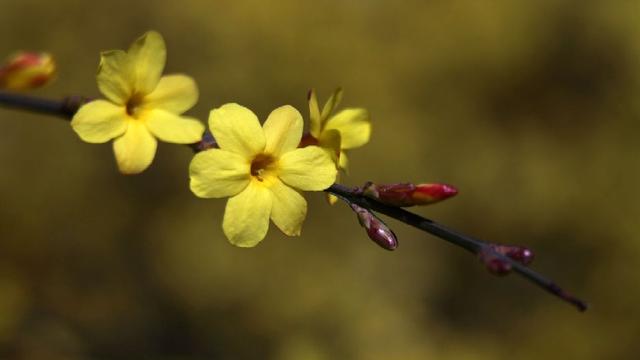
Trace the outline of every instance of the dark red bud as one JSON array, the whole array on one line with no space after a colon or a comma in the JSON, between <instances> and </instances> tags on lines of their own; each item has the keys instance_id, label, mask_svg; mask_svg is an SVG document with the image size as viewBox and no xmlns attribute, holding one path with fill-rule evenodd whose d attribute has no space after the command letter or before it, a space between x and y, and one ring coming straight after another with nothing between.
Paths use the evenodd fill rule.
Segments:
<instances>
[{"instance_id":1,"label":"dark red bud","mask_svg":"<svg viewBox=\"0 0 640 360\"><path fill-rule=\"evenodd\" d=\"M506 275L511 272L512 267L510 263L496 256L489 250L483 250L479 252L478 256L481 262L484 264L488 271L495 275L499 275L501 276Z\"/></svg>"},{"instance_id":2,"label":"dark red bud","mask_svg":"<svg viewBox=\"0 0 640 360\"><path fill-rule=\"evenodd\" d=\"M528 265L534 260L535 256L534 252L530 249L526 247L522 246L512 245L494 244L490 244L490 246L493 250L514 260L524 265Z\"/></svg>"},{"instance_id":3,"label":"dark red bud","mask_svg":"<svg viewBox=\"0 0 640 360\"><path fill-rule=\"evenodd\" d=\"M371 212L369 210L352 203L351 207L356 214L357 214L360 225L365 228L370 239L372 240L381 247L387 250L395 250L398 246L398 242L396 237L392 230L389 229L383 221L378 218Z\"/></svg>"},{"instance_id":4,"label":"dark red bud","mask_svg":"<svg viewBox=\"0 0 640 360\"><path fill-rule=\"evenodd\" d=\"M449 185L443 184L420 184L416 185L411 183L399 183L378 185L368 182L362 189L364 195L371 198L379 201L388 205L400 207L407 207L417 205L423 205L432 204L450 198L458 193L457 189Z\"/></svg>"},{"instance_id":5,"label":"dark red bud","mask_svg":"<svg viewBox=\"0 0 640 360\"><path fill-rule=\"evenodd\" d=\"M383 223L377 219L371 222L371 227L367 229L367 233L370 239L383 248L390 251L395 250L398 246L398 242L396 237L392 230L391 230Z\"/></svg>"},{"instance_id":6,"label":"dark red bud","mask_svg":"<svg viewBox=\"0 0 640 360\"><path fill-rule=\"evenodd\" d=\"M508 263L500 259L494 258L493 258L485 264L488 270L492 273L496 275L504 275L508 274L511 270L511 265Z\"/></svg>"}]
</instances>

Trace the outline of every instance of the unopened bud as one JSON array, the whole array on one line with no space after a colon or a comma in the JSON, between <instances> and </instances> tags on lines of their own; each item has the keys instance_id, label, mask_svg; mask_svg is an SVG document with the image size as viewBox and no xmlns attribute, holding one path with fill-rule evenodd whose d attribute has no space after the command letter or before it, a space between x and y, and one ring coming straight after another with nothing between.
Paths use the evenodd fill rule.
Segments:
<instances>
[{"instance_id":1,"label":"unopened bud","mask_svg":"<svg viewBox=\"0 0 640 360\"><path fill-rule=\"evenodd\" d=\"M412 198L416 203L416 205L423 205L435 203L449 198L457 195L458 191L455 187L445 184L416 184L416 189L412 194Z\"/></svg>"},{"instance_id":2,"label":"unopened bud","mask_svg":"<svg viewBox=\"0 0 640 360\"><path fill-rule=\"evenodd\" d=\"M457 189L452 186L444 184L422 184L402 183L378 185L368 182L362 189L364 195L388 205L400 207L407 207L417 205L425 205L432 204L450 198L458 193Z\"/></svg>"},{"instance_id":3,"label":"unopened bud","mask_svg":"<svg viewBox=\"0 0 640 360\"><path fill-rule=\"evenodd\" d=\"M43 53L21 52L10 58L0 69L0 88L12 90L24 90L37 88L43 86L53 78L56 68L55 63L51 55L47 53Z\"/></svg>"},{"instance_id":4,"label":"unopened bud","mask_svg":"<svg viewBox=\"0 0 640 360\"><path fill-rule=\"evenodd\" d=\"M524 265L528 265L534 260L535 256L534 252L530 249L526 247L522 246L513 245L495 244L490 244L490 247L496 252L506 256Z\"/></svg>"},{"instance_id":5,"label":"unopened bud","mask_svg":"<svg viewBox=\"0 0 640 360\"><path fill-rule=\"evenodd\" d=\"M510 263L498 257L489 249L485 250L481 250L478 255L480 261L484 264L488 271L495 275L506 275L511 272L512 267Z\"/></svg>"},{"instance_id":6,"label":"unopened bud","mask_svg":"<svg viewBox=\"0 0 640 360\"><path fill-rule=\"evenodd\" d=\"M387 250L394 250L398 247L398 242L396 237L392 230L388 228L385 223L368 210L358 205L351 203L351 207L357 215L360 225L365 228L370 239L383 248Z\"/></svg>"}]
</instances>

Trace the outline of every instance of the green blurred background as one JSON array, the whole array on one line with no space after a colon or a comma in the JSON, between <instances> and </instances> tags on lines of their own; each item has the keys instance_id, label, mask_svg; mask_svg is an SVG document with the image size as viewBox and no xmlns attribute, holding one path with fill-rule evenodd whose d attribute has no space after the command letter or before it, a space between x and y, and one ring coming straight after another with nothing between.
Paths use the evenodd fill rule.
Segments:
<instances>
[{"instance_id":1,"label":"green blurred background","mask_svg":"<svg viewBox=\"0 0 640 360\"><path fill-rule=\"evenodd\" d=\"M338 84L345 88L344 106L363 106L371 111L374 129L370 145L351 153L351 174L342 180L348 184L408 181L454 183L461 191L457 198L433 207L417 209L419 213L480 238L526 245L538 251L534 267L589 301L593 307L583 315L516 276L495 279L472 256L436 238L390 220L401 242L397 252L385 252L368 240L351 211L341 204L329 208L321 194L307 194L310 209L301 238L286 238L273 227L261 245L249 250L229 246L220 229L225 200L201 200L189 192L187 169L192 154L187 148L161 143L154 165L139 177L118 175L110 146L83 144L64 120L0 108L0 358L37 359L535 359L633 359L640 352L639 277L640 239L637 234L640 169L638 138L640 127L640 1L322 1L210 1L200 0L142 2L117 0L99 2L4 0L0 3L0 56L18 49L51 51L59 63L58 81L35 94L56 98L73 94L99 96L94 79L100 50L124 48L149 28L163 33L168 47L167 72L187 72L199 82L200 103L188 113L205 121L211 108L233 101L252 108L263 120L274 107L292 103L307 117L306 90L316 86L323 102Z\"/></svg>"}]
</instances>

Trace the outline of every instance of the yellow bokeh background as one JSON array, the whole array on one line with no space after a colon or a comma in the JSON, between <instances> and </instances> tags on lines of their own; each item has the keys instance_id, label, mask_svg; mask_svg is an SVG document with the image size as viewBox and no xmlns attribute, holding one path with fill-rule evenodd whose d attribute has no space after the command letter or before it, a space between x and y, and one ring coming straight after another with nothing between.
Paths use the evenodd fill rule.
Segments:
<instances>
[{"instance_id":1,"label":"yellow bokeh background","mask_svg":"<svg viewBox=\"0 0 640 360\"><path fill-rule=\"evenodd\" d=\"M401 243L395 252L384 251L371 242L345 205L327 206L321 193L307 194L310 211L300 238L286 238L273 227L261 245L249 250L229 246L220 229L225 200L200 200L189 192L187 169L192 153L185 147L161 143L154 165L140 176L118 175L110 145L83 144L63 119L0 108L0 358L35 359L455 359L633 359L640 352L639 280L640 238L638 234L640 166L640 4L636 1L378 1L128 1L80 2L76 1L6 0L0 2L0 57L21 49L52 52L59 66L56 82L33 93L55 99L68 95L99 96L95 79L99 51L125 47L150 28L163 33L168 47L167 73L185 72L200 84L200 103L188 113L205 121L211 108L233 101L252 108L263 120L277 105L292 104L307 117L306 91L315 86L322 101L339 85L345 89L344 106L366 107L372 113L373 133L370 145L350 153L351 173L342 180L348 185L406 181L451 183L461 190L457 198L416 212L482 239L530 246L538 252L534 267L589 301L592 309L582 314L514 275L503 278L491 277L472 256L430 235L389 219Z\"/></svg>"}]
</instances>

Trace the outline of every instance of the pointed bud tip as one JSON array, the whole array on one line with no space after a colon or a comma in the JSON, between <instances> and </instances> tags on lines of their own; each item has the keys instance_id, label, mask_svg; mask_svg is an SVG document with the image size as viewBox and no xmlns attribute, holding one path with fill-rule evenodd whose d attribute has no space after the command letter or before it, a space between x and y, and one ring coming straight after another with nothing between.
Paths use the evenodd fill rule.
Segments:
<instances>
[{"instance_id":1,"label":"pointed bud tip","mask_svg":"<svg viewBox=\"0 0 640 360\"><path fill-rule=\"evenodd\" d=\"M526 247L517 245L490 244L490 246L493 250L514 260L524 265L529 265L533 261L535 257L535 253L530 249Z\"/></svg>"},{"instance_id":2,"label":"pointed bud tip","mask_svg":"<svg viewBox=\"0 0 640 360\"><path fill-rule=\"evenodd\" d=\"M371 240L372 240L381 247L387 250L391 251L395 250L398 246L398 242L396 237L394 233L389 229L385 226L377 227L379 226L373 226L366 231Z\"/></svg>"},{"instance_id":3,"label":"pointed bud tip","mask_svg":"<svg viewBox=\"0 0 640 360\"><path fill-rule=\"evenodd\" d=\"M448 197L451 197L457 195L459 191L458 190L458 189L453 186L445 184L443 184L442 187L442 193Z\"/></svg>"},{"instance_id":4,"label":"pointed bud tip","mask_svg":"<svg viewBox=\"0 0 640 360\"><path fill-rule=\"evenodd\" d=\"M510 256L515 259L526 265L530 264L533 261L535 257L535 253L531 250L529 248L523 247L515 254L517 256Z\"/></svg>"},{"instance_id":5,"label":"pointed bud tip","mask_svg":"<svg viewBox=\"0 0 640 360\"><path fill-rule=\"evenodd\" d=\"M458 194L457 188L447 184L418 184L412 196L418 204L428 204L437 202L445 200L454 196Z\"/></svg>"}]
</instances>

